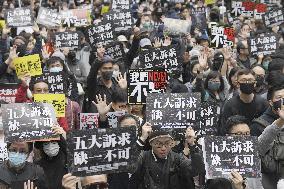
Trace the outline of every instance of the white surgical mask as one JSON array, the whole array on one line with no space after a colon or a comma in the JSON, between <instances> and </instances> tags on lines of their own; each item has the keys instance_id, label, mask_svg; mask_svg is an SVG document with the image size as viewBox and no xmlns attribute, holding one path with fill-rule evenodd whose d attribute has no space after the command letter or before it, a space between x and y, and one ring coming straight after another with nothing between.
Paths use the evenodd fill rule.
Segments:
<instances>
[{"instance_id":1,"label":"white surgical mask","mask_svg":"<svg viewBox=\"0 0 284 189\"><path fill-rule=\"evenodd\" d=\"M43 149L44 153L50 157L54 157L58 155L60 147L58 143L56 142L47 142L49 143L44 143L43 145Z\"/></svg>"},{"instance_id":2,"label":"white surgical mask","mask_svg":"<svg viewBox=\"0 0 284 189\"><path fill-rule=\"evenodd\" d=\"M63 70L63 68L61 67L52 67L52 69L51 67L49 71L52 72L59 72Z\"/></svg>"}]
</instances>

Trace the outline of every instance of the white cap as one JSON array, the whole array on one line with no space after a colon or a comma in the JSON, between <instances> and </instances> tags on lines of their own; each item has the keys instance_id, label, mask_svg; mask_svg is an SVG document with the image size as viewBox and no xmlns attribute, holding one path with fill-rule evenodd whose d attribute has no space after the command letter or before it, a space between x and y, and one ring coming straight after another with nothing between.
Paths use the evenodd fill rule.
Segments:
<instances>
[{"instance_id":1,"label":"white cap","mask_svg":"<svg viewBox=\"0 0 284 189\"><path fill-rule=\"evenodd\" d=\"M128 41L126 37L123 35L119 35L117 38L118 41L123 42L127 42Z\"/></svg>"}]
</instances>

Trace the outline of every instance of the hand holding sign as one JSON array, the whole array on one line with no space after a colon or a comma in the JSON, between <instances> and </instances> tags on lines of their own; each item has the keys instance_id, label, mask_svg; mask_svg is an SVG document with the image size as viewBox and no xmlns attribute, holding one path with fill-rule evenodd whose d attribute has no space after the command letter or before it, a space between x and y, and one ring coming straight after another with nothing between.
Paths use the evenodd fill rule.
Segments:
<instances>
[{"instance_id":1,"label":"hand holding sign","mask_svg":"<svg viewBox=\"0 0 284 189\"><path fill-rule=\"evenodd\" d=\"M245 188L243 186L244 181L242 176L236 171L232 171L231 174L230 179L232 182L233 188L237 189L241 189Z\"/></svg>"},{"instance_id":2,"label":"hand holding sign","mask_svg":"<svg viewBox=\"0 0 284 189\"><path fill-rule=\"evenodd\" d=\"M57 135L62 135L66 140L66 133L62 127L61 128L59 124L56 124L51 128L54 134Z\"/></svg>"},{"instance_id":3,"label":"hand holding sign","mask_svg":"<svg viewBox=\"0 0 284 189\"><path fill-rule=\"evenodd\" d=\"M72 176L71 173L67 173L69 174L64 175L62 181L62 186L66 189L72 189L76 188L76 185L79 181L80 183L80 178L75 176Z\"/></svg>"}]
</instances>

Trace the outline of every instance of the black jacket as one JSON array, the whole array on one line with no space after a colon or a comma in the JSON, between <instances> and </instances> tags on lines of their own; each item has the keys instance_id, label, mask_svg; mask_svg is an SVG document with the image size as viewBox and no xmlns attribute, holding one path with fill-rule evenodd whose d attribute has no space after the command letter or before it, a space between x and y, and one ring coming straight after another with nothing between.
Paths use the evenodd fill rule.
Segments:
<instances>
[{"instance_id":1,"label":"black jacket","mask_svg":"<svg viewBox=\"0 0 284 189\"><path fill-rule=\"evenodd\" d=\"M197 175L196 170L194 167L196 165L195 158L191 161L176 153L171 151L170 152L167 157L167 159L160 159L155 156L151 151L144 151L141 155L136 166L135 172L131 176L129 184L128 189L185 189L185 188L189 189L193 189L195 188L194 184L193 177Z\"/></svg>"},{"instance_id":2,"label":"black jacket","mask_svg":"<svg viewBox=\"0 0 284 189\"><path fill-rule=\"evenodd\" d=\"M37 165L27 162L26 163L25 167L20 171L22 172L16 172L8 167L7 162L3 162L5 163L0 164L0 182L6 185L11 186L15 183L23 182L22 183L21 185L23 185L23 183L29 180L33 181L36 185L38 189L46 189L48 188L46 184L44 172L43 172L42 168Z\"/></svg>"},{"instance_id":3,"label":"black jacket","mask_svg":"<svg viewBox=\"0 0 284 189\"><path fill-rule=\"evenodd\" d=\"M12 73L7 73L8 65L5 63L1 63L0 66L0 83L20 83L20 81L17 76L15 71L11 72Z\"/></svg>"}]
</instances>

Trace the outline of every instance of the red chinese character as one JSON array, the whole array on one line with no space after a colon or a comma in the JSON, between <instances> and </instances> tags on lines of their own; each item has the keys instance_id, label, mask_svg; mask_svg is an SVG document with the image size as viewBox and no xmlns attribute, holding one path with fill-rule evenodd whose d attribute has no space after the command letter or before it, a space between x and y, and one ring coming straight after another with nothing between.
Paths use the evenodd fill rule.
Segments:
<instances>
[{"instance_id":1,"label":"red chinese character","mask_svg":"<svg viewBox=\"0 0 284 189\"><path fill-rule=\"evenodd\" d=\"M256 4L255 9L256 9L258 13L265 13L267 10L267 5L262 3L258 3L260 4Z\"/></svg>"},{"instance_id":2,"label":"red chinese character","mask_svg":"<svg viewBox=\"0 0 284 189\"><path fill-rule=\"evenodd\" d=\"M246 1L247 2L243 2L242 5L244 8L245 6L245 11L254 11L255 5L255 3L254 2Z\"/></svg>"},{"instance_id":3,"label":"red chinese character","mask_svg":"<svg viewBox=\"0 0 284 189\"><path fill-rule=\"evenodd\" d=\"M235 32L233 28L224 28L224 33L227 37L227 40L234 41L235 37Z\"/></svg>"}]
</instances>

